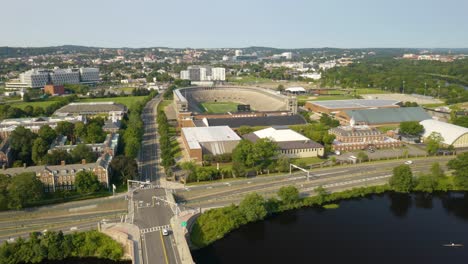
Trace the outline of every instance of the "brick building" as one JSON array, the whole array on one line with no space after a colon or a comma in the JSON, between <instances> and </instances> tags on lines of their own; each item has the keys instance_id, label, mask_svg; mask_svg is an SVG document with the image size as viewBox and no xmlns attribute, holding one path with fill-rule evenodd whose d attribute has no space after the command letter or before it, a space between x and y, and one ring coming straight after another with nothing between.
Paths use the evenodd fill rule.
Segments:
<instances>
[{"instance_id":1,"label":"brick building","mask_svg":"<svg viewBox=\"0 0 468 264\"><path fill-rule=\"evenodd\" d=\"M58 85L48 84L44 86L44 93L51 95L61 95L65 94L65 89L63 85Z\"/></svg>"}]
</instances>

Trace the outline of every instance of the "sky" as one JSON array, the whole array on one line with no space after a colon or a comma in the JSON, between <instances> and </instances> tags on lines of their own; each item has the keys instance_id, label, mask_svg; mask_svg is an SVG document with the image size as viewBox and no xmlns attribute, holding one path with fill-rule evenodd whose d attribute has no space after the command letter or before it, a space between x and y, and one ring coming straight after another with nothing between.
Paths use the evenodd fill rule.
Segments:
<instances>
[{"instance_id":1,"label":"sky","mask_svg":"<svg viewBox=\"0 0 468 264\"><path fill-rule=\"evenodd\" d=\"M237 48L252 46L261 46L281 48L315 48L326 47L349 48L384 47L409 48L468 48L468 0L462 0L261 0L81 0L77 1L57 0L0 0L0 46L31 47L69 45L79 45L101 47Z\"/></svg>"}]
</instances>

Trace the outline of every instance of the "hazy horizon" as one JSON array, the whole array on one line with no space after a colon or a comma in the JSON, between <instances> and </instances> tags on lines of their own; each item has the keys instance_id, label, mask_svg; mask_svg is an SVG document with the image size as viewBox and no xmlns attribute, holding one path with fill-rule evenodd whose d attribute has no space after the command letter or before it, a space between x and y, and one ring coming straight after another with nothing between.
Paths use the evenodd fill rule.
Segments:
<instances>
[{"instance_id":1,"label":"hazy horizon","mask_svg":"<svg viewBox=\"0 0 468 264\"><path fill-rule=\"evenodd\" d=\"M255 1L241 0L229 3L212 0L186 1L182 0L166 1L137 0L132 2L121 0L83 0L72 5L59 0L45 0L43 1L8 1L2 5L3 14L0 18L0 23L4 25L0 42L0 46L23 47L45 47L67 45L110 48L133 48L156 47L185 48L274 47L279 49L320 48L330 47L348 49L381 48L416 48L427 49L468 47L468 17L465 13L468 8L468 3L455 0L438 1L434 0L393 1L375 0L365 0L343 1L337 0L321 1L292 0L285 3L279 0L259 0Z\"/></svg>"}]
</instances>

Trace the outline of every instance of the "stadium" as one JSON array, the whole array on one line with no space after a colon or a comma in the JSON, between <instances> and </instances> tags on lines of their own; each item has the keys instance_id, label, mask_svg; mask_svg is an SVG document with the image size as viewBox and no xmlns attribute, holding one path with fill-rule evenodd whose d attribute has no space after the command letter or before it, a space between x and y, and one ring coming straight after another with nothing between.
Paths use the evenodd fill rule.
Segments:
<instances>
[{"instance_id":1,"label":"stadium","mask_svg":"<svg viewBox=\"0 0 468 264\"><path fill-rule=\"evenodd\" d=\"M251 110L260 111L288 111L292 113L297 113L297 101L295 97L282 95L266 89L254 87L245 87L223 86L221 87L194 87L182 88L174 91L174 98L178 113L179 112L184 112L203 113L207 111L200 106L206 102L223 103L235 103L241 105L250 105Z\"/></svg>"},{"instance_id":2,"label":"stadium","mask_svg":"<svg viewBox=\"0 0 468 264\"><path fill-rule=\"evenodd\" d=\"M270 90L256 87L219 86L217 87L191 87L178 89L174 91L174 105L180 127L192 126L192 120L200 120L204 118L226 118L255 117L276 116L295 115L298 109L296 97L283 95Z\"/></svg>"}]
</instances>

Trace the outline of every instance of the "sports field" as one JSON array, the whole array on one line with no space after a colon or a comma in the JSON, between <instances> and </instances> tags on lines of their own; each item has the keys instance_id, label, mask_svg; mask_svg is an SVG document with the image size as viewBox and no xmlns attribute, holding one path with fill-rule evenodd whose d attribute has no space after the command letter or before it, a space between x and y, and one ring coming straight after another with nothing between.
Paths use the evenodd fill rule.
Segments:
<instances>
[{"instance_id":1,"label":"sports field","mask_svg":"<svg viewBox=\"0 0 468 264\"><path fill-rule=\"evenodd\" d=\"M239 104L232 102L203 102L205 103L201 103L202 107L204 108L205 112L210 113L222 113L233 112L237 112L237 105Z\"/></svg>"}]
</instances>

